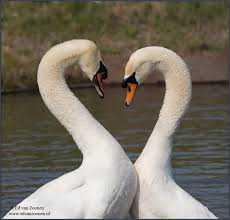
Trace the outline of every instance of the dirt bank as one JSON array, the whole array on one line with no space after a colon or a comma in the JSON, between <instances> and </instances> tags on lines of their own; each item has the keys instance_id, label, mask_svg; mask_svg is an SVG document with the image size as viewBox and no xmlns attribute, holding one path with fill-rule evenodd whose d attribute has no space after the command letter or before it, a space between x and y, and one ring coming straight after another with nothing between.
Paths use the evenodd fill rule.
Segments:
<instances>
[{"instance_id":1,"label":"dirt bank","mask_svg":"<svg viewBox=\"0 0 230 220\"><path fill-rule=\"evenodd\" d=\"M190 69L193 83L217 83L221 82L229 83L229 56L226 50L223 54L207 54L185 55L181 55L184 59ZM109 76L105 83L108 85L116 85L120 84L124 74L124 68L127 61L129 57L129 55L118 56L117 54L113 55L106 54L108 55L103 56L106 65L109 71ZM90 82L82 73L77 67L72 67L67 69L65 75L67 81L71 87L81 87L90 86ZM30 84L26 85L25 83L21 86L22 84L10 89L5 88L2 92L16 92L34 90L38 89L35 81L33 85ZM163 79L161 74L157 73L158 74L152 74L143 84L151 84L162 83Z\"/></svg>"},{"instance_id":2,"label":"dirt bank","mask_svg":"<svg viewBox=\"0 0 230 220\"><path fill-rule=\"evenodd\" d=\"M189 67L191 72L192 78L193 83L198 83L221 82L225 82L229 81L229 58L227 50L221 54L205 54L185 55L181 55ZM108 84L113 84L120 83L124 73L125 64L128 60L128 56L124 56L120 57L119 55L108 55L104 57L104 58L107 65L109 69L110 73L108 81ZM161 74L152 74L149 78L145 83L156 83L161 82L163 78Z\"/></svg>"},{"instance_id":3,"label":"dirt bank","mask_svg":"<svg viewBox=\"0 0 230 220\"><path fill-rule=\"evenodd\" d=\"M37 89L36 74L38 65L42 57L49 48L58 43L73 39L87 39L95 41L103 55L110 71L109 83L120 83L124 69L125 64L132 52L139 48L151 45L163 46L172 49L184 58L191 69L193 82L209 82L224 81L228 80L228 55L224 51L228 44L228 27L229 15L226 1L219 0L218 2L203 3L199 2L139 2L70 2L54 3L49 2L39 3L20 2L14 1L10 2L4 1L3 14L3 40L2 44L3 66L3 70L4 74L2 84L5 91L13 91L33 89ZM79 72L78 68L70 68L66 74L69 82L73 85L78 85L86 82ZM160 74L156 74L151 76L149 83L158 82L161 78Z\"/></svg>"}]
</instances>

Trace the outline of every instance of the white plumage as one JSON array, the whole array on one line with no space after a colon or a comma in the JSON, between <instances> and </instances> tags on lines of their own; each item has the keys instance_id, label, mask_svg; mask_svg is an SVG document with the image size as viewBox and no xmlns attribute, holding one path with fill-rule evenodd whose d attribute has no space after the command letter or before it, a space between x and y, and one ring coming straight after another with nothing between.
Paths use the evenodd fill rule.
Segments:
<instances>
[{"instance_id":1,"label":"white plumage","mask_svg":"<svg viewBox=\"0 0 230 220\"><path fill-rule=\"evenodd\" d=\"M139 84L151 73L152 67L161 72L164 77L166 85L166 90L163 105L160 111L159 117L154 129L143 151L135 163L139 178L139 182L137 192L131 211L132 215L136 218L174 218L178 219L189 218L197 218L201 219L216 218L207 208L176 184L171 173L171 161L172 139L177 127L189 104L191 97L192 88L189 70L183 60L177 54L170 50L162 47L152 46L136 50L131 56L125 68L125 79L135 73L136 80Z\"/></svg>"},{"instance_id":2,"label":"white plumage","mask_svg":"<svg viewBox=\"0 0 230 220\"><path fill-rule=\"evenodd\" d=\"M118 142L112 136L99 122L97 122L75 95L71 92L66 83L63 74L66 67L77 62L86 75L92 80L95 73L97 72L101 58L100 52L92 41L86 40L73 40L56 45L47 52L42 59L38 71L38 83L40 92L43 100L49 109L72 136L74 140L77 144L83 155L83 162L79 168L60 177L48 183L41 187L32 194L16 206L19 207L44 207L44 211L50 215L27 215L20 211L13 209L8 212L5 218L91 218L122 218L126 217L136 192L137 179L135 169ZM21 215L12 215L16 212L22 213Z\"/></svg>"}]
</instances>

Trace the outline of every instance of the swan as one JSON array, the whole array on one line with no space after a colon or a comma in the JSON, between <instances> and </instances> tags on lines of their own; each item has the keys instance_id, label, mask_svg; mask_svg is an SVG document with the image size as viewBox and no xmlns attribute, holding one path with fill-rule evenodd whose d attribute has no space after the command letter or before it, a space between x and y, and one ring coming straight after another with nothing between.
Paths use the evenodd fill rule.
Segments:
<instances>
[{"instance_id":1,"label":"swan","mask_svg":"<svg viewBox=\"0 0 230 220\"><path fill-rule=\"evenodd\" d=\"M123 218L127 216L134 197L136 192L137 178L135 168L120 145L106 129L97 121L94 118L75 95L71 92L66 83L63 74L66 67L78 63L80 67L90 80L94 82L97 91L100 97L104 97L102 82L107 76L107 70L103 63L100 52L95 43L91 41L82 39L74 39L57 45L51 48L43 57L39 65L37 79L40 93L43 100L46 105L51 112L67 130L77 144L83 155L83 162L79 168L65 174L42 186L7 213L3 218L63 218Z\"/></svg>"},{"instance_id":2,"label":"swan","mask_svg":"<svg viewBox=\"0 0 230 220\"><path fill-rule=\"evenodd\" d=\"M122 83L122 87L127 88L127 93L125 101L126 106L131 105L135 93L138 87L154 69L162 73L166 84L166 90L163 105L160 111L159 117L154 129L147 142L144 149L135 163L135 167L137 171L139 182L137 192L131 210L131 215L137 218L177 218L198 218L213 219L218 218L213 214L207 208L185 191L174 181L171 170L171 160L172 142L173 136L190 102L192 90L191 80L189 71L184 61L174 52L164 47L152 46L139 49L131 55L125 67L125 75Z\"/></svg>"}]
</instances>

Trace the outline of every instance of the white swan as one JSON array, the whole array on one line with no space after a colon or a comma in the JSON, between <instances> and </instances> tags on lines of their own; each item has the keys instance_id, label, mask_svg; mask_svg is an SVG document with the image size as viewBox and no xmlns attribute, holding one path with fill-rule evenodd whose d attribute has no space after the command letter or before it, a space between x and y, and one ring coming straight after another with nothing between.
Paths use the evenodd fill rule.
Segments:
<instances>
[{"instance_id":1,"label":"white swan","mask_svg":"<svg viewBox=\"0 0 230 220\"><path fill-rule=\"evenodd\" d=\"M177 54L170 50L162 47L150 46L138 50L133 53L126 65L123 86L128 88L125 105L130 105L134 96L135 91L138 86L151 72L154 68L162 73L165 79L166 85L166 91L163 105L160 111L159 117L154 129L143 151L135 163L139 178L139 183L136 196L131 211L132 215L136 218L213 218L217 218L207 208L176 184L171 173L171 164L170 160L172 148L172 139L175 131L190 102L192 88L189 70L184 62Z\"/></svg>"},{"instance_id":2,"label":"white swan","mask_svg":"<svg viewBox=\"0 0 230 220\"><path fill-rule=\"evenodd\" d=\"M79 168L60 177L46 184L41 187L6 214L5 218L110 218L123 218L127 216L134 197L136 192L136 187L137 179L136 172L131 162L119 144L105 128L99 123L94 118L69 89L65 81L63 74L65 68L70 65L78 63L80 67L89 78L96 83L96 87L100 96L103 97L102 83L102 79L106 77L107 72L105 67L102 62L100 52L92 41L86 40L72 40L57 45L53 47L44 55L39 66L37 79L41 95L45 103L49 109L72 136L74 140L77 144L83 155L83 162ZM34 215L28 215L34 212ZM40 210L35 211L36 208Z\"/></svg>"}]
</instances>

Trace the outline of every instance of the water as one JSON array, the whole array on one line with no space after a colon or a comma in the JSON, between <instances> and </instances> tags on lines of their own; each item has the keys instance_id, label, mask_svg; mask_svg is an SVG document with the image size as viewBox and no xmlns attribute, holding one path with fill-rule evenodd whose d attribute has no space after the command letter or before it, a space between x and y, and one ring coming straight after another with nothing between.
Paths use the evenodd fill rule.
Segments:
<instances>
[{"instance_id":1,"label":"water","mask_svg":"<svg viewBox=\"0 0 230 220\"><path fill-rule=\"evenodd\" d=\"M49 112L38 94L18 94L3 97L4 110L3 131L3 141L1 149L1 169L2 173L1 204L1 217L13 206L29 195L42 185L61 175L78 167L81 162L81 155L70 136ZM186 190L203 203L219 217L229 217L228 205L228 153L227 148L230 142L229 133L230 132L228 106L229 108L228 87L221 85L212 85L208 86L193 86L193 97L191 106L182 123L174 139L173 164L176 181ZM99 99L93 89L82 89L75 92L81 100L95 117L109 130L125 149L132 161L136 159L142 150L154 126L162 103L164 88L153 86L144 86L139 89L133 107L127 109L123 109L124 90L117 88L107 88L105 100Z\"/></svg>"}]
</instances>

